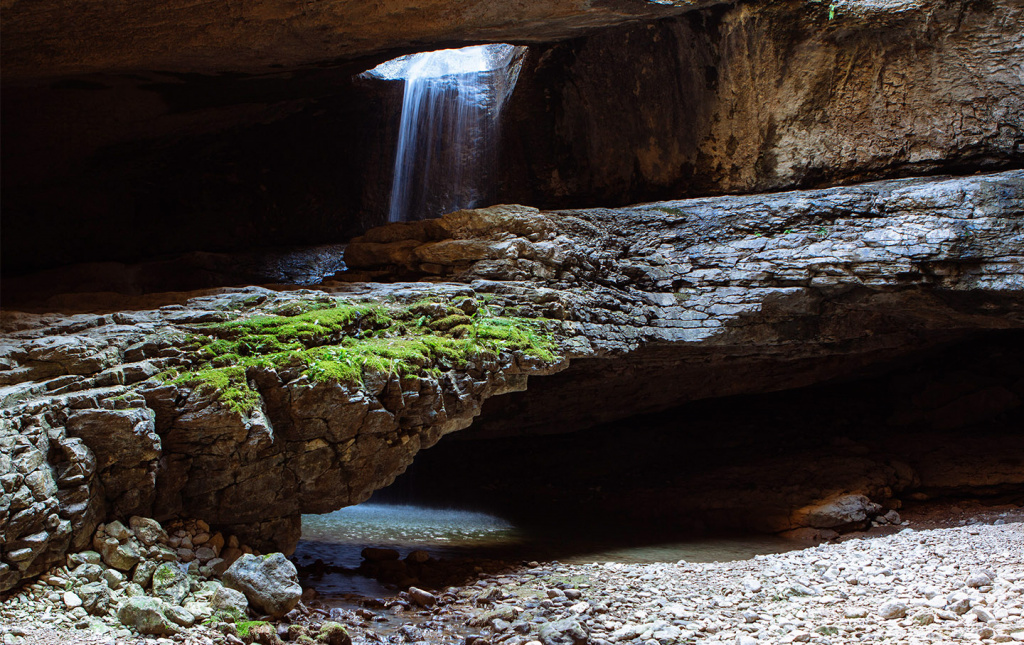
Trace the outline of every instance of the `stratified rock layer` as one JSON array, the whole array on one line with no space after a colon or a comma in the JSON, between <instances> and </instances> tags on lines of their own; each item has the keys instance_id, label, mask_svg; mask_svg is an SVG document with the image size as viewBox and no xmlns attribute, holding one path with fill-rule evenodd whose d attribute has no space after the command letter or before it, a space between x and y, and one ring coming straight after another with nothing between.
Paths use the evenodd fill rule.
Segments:
<instances>
[{"instance_id":1,"label":"stratified rock layer","mask_svg":"<svg viewBox=\"0 0 1024 645\"><path fill-rule=\"evenodd\" d=\"M542 212L522 206L461 211L437 220L379 228L349 246L345 260L356 269L352 280L425 280L418 284L334 284L317 291L232 290L189 300L188 305L108 314L32 315L6 312L1 346L4 508L0 508L0 527L5 532L1 568L5 588L59 559L70 541L89 535L98 518L108 514L195 517L232 531L256 547L292 548L301 512L323 512L365 500L376 489L389 484L417 452L443 435L467 427L480 412L484 400L526 387L526 376L551 374L566 368L566 360L542 360L514 350L483 360L422 365L418 376L395 372L351 384L316 380L282 363L253 364L243 371L246 389L259 395L251 408L231 405L225 392L155 375L171 368L193 370L203 361L195 337L204 324L374 299L381 302L452 301L470 296L486 310L547 325L561 355L573 362L565 373L573 378L550 377L538 393L514 401L513 415L488 422L494 432L513 433L558 425L563 431L688 400L804 385L968 331L1024 327L1024 242L1019 229L1024 204L1024 171L963 178L913 179L804 192L648 204L620 209ZM430 323L440 330L464 317Z\"/></svg>"},{"instance_id":2,"label":"stratified rock layer","mask_svg":"<svg viewBox=\"0 0 1024 645\"><path fill-rule=\"evenodd\" d=\"M1021 325L1023 172L1013 172L959 179L914 179L812 191L654 203L623 209L546 212L520 206L457 212L435 221L379 228L349 245L346 257L355 278L461 280L482 288L533 299L530 309L565 319L580 357L628 354L617 361L576 360L568 370L547 380L543 391L504 400L502 413L487 421L494 433L530 432L543 427L577 428L667 407L696 398L798 387L843 373L856 366L916 349L968 330L1013 328ZM524 280L546 288L523 290Z\"/></svg>"}]
</instances>

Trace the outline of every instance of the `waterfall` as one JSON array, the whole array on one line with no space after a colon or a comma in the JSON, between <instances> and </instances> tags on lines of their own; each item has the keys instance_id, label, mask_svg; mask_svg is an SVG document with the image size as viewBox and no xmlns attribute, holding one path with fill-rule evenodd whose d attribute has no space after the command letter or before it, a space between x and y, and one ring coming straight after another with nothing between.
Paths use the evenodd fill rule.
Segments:
<instances>
[{"instance_id":1,"label":"waterfall","mask_svg":"<svg viewBox=\"0 0 1024 645\"><path fill-rule=\"evenodd\" d=\"M367 74L384 79L404 79L404 91L388 218L390 222L407 221L436 217L450 211L478 206L492 198L497 161L499 114L517 79L521 60L519 47L500 44L430 52L406 56L380 65Z\"/></svg>"}]
</instances>

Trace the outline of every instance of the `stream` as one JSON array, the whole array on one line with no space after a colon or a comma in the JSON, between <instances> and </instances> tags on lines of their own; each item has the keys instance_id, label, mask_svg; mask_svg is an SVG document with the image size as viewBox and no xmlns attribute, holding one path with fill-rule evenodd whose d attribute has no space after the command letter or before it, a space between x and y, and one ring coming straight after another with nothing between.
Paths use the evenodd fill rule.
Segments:
<instances>
[{"instance_id":1,"label":"stream","mask_svg":"<svg viewBox=\"0 0 1024 645\"><path fill-rule=\"evenodd\" d=\"M436 509L417 506L367 503L326 514L302 516L303 532L293 558L301 566L317 561L346 571L315 574L304 573L300 576L303 586L316 588L324 602L355 596L384 598L396 595L399 589L358 574L362 548L383 547L397 550L403 558L411 551L421 550L438 559L472 558L517 561L556 561L574 564L597 562L643 563L687 561L694 562L732 561L748 559L761 554L780 553L806 546L801 543L772 536L719 536L696 539L650 538L650 531L604 523L588 526L545 524L526 527L488 513L464 509Z\"/></svg>"}]
</instances>

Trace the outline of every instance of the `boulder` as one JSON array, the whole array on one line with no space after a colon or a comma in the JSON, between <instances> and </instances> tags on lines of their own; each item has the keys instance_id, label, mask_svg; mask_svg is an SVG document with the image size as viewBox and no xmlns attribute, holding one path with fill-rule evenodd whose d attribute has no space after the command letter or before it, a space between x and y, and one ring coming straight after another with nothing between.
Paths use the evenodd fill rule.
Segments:
<instances>
[{"instance_id":1,"label":"boulder","mask_svg":"<svg viewBox=\"0 0 1024 645\"><path fill-rule=\"evenodd\" d=\"M150 585L154 572L160 563L150 560L144 560L138 564L132 576L132 581L145 589Z\"/></svg>"},{"instance_id":2,"label":"boulder","mask_svg":"<svg viewBox=\"0 0 1024 645\"><path fill-rule=\"evenodd\" d=\"M82 602L82 607L91 614L96 615L102 615L106 614L110 607L111 597L111 588L104 582L92 582L82 586L77 590L77 594Z\"/></svg>"},{"instance_id":3,"label":"boulder","mask_svg":"<svg viewBox=\"0 0 1024 645\"><path fill-rule=\"evenodd\" d=\"M71 571L71 575L78 579L89 583L98 581L104 573L104 568L97 564L82 564Z\"/></svg>"},{"instance_id":4,"label":"boulder","mask_svg":"<svg viewBox=\"0 0 1024 645\"><path fill-rule=\"evenodd\" d=\"M121 542L128 540L133 534L119 521L114 521L105 525L105 531L107 535Z\"/></svg>"},{"instance_id":5,"label":"boulder","mask_svg":"<svg viewBox=\"0 0 1024 645\"><path fill-rule=\"evenodd\" d=\"M103 571L101 578L111 590L119 588L125 579L125 575L115 569L107 569Z\"/></svg>"},{"instance_id":6,"label":"boulder","mask_svg":"<svg viewBox=\"0 0 1024 645\"><path fill-rule=\"evenodd\" d=\"M183 606L185 609L195 617L196 622L203 622L212 617L213 615L213 609L209 603L198 600L191 601L186 601Z\"/></svg>"},{"instance_id":7,"label":"boulder","mask_svg":"<svg viewBox=\"0 0 1024 645\"><path fill-rule=\"evenodd\" d=\"M298 581L296 567L281 552L260 556L245 554L226 570L222 578L225 587L242 592L252 605L272 616L279 618L295 607L301 598L302 589Z\"/></svg>"},{"instance_id":8,"label":"boulder","mask_svg":"<svg viewBox=\"0 0 1024 645\"><path fill-rule=\"evenodd\" d=\"M188 575L180 566L174 563L163 563L158 566L152 575L152 595L174 605L180 605L187 595L190 589L190 583Z\"/></svg>"},{"instance_id":9,"label":"boulder","mask_svg":"<svg viewBox=\"0 0 1024 645\"><path fill-rule=\"evenodd\" d=\"M331 621L323 623L317 637L317 641L326 645L351 645L352 641L346 629L342 624Z\"/></svg>"},{"instance_id":10,"label":"boulder","mask_svg":"<svg viewBox=\"0 0 1024 645\"><path fill-rule=\"evenodd\" d=\"M158 598L146 597L133 597L123 602L118 611L118 618L121 623L143 634L160 636L174 634L180 631L179 625L167 615L168 605Z\"/></svg>"},{"instance_id":11,"label":"boulder","mask_svg":"<svg viewBox=\"0 0 1024 645\"><path fill-rule=\"evenodd\" d=\"M195 558L201 562L201 563L205 564L212 560L217 556L213 549L203 546L205 547L199 547L195 552Z\"/></svg>"},{"instance_id":12,"label":"boulder","mask_svg":"<svg viewBox=\"0 0 1024 645\"><path fill-rule=\"evenodd\" d=\"M564 619L548 622L541 626L538 633L540 641L545 645L585 645L589 639L589 633L585 625L573 618L564 618Z\"/></svg>"},{"instance_id":13,"label":"boulder","mask_svg":"<svg viewBox=\"0 0 1024 645\"><path fill-rule=\"evenodd\" d=\"M129 519L129 524L136 538L145 546L151 546L155 544L165 542L169 537L158 521L152 519L138 516L134 516Z\"/></svg>"},{"instance_id":14,"label":"boulder","mask_svg":"<svg viewBox=\"0 0 1024 645\"><path fill-rule=\"evenodd\" d=\"M93 544L97 546L104 563L113 568L123 571L128 571L140 561L141 555L138 548L138 544L133 540L129 539L123 543L118 542L115 538L110 537Z\"/></svg>"},{"instance_id":15,"label":"boulder","mask_svg":"<svg viewBox=\"0 0 1024 645\"><path fill-rule=\"evenodd\" d=\"M71 591L66 591L63 595L63 600L65 605L69 610L81 607L83 603L79 595Z\"/></svg>"},{"instance_id":16,"label":"boulder","mask_svg":"<svg viewBox=\"0 0 1024 645\"><path fill-rule=\"evenodd\" d=\"M800 509L794 513L794 522L799 526L807 526L817 528L832 528L864 523L882 510L881 506L872 502L865 495L851 494L835 496L818 504Z\"/></svg>"},{"instance_id":17,"label":"boulder","mask_svg":"<svg viewBox=\"0 0 1024 645\"><path fill-rule=\"evenodd\" d=\"M67 566L73 569L84 564L100 564L102 559L100 554L95 551L84 551L77 553L67 555Z\"/></svg>"},{"instance_id":18,"label":"boulder","mask_svg":"<svg viewBox=\"0 0 1024 645\"><path fill-rule=\"evenodd\" d=\"M409 587L408 592L411 599L418 605L428 608L432 606L436 603L436 597L432 594L416 587Z\"/></svg>"},{"instance_id":19,"label":"boulder","mask_svg":"<svg viewBox=\"0 0 1024 645\"><path fill-rule=\"evenodd\" d=\"M244 640L255 645L282 645L283 641L278 634L274 625L265 622L261 622L250 627L247 634L244 635L240 632Z\"/></svg>"},{"instance_id":20,"label":"boulder","mask_svg":"<svg viewBox=\"0 0 1024 645\"><path fill-rule=\"evenodd\" d=\"M193 613L183 607L169 604L165 604L164 609L164 615L172 622L179 626L186 628L191 627L195 622L195 617Z\"/></svg>"},{"instance_id":21,"label":"boulder","mask_svg":"<svg viewBox=\"0 0 1024 645\"><path fill-rule=\"evenodd\" d=\"M886 620L892 620L902 618L906 616L908 609L907 605L904 603L896 600L892 600L884 603L879 607L878 612L879 616Z\"/></svg>"},{"instance_id":22,"label":"boulder","mask_svg":"<svg viewBox=\"0 0 1024 645\"><path fill-rule=\"evenodd\" d=\"M236 622L244 618L248 613L248 602L245 594L238 590L226 587L221 587L214 594L210 602L211 607L219 616L223 616L226 619L231 618L230 622Z\"/></svg>"}]
</instances>

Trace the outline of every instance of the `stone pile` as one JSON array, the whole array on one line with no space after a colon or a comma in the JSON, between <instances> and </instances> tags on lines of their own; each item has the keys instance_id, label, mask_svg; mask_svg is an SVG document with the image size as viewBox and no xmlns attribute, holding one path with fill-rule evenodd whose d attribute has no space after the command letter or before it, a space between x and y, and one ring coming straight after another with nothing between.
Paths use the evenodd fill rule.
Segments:
<instances>
[{"instance_id":1,"label":"stone pile","mask_svg":"<svg viewBox=\"0 0 1024 645\"><path fill-rule=\"evenodd\" d=\"M725 563L626 564L616 563L573 565L546 563L492 575L483 573L474 585L444 590L428 613L436 620L462 620L470 631L466 643L518 645L679 645L685 643L742 645L803 643L834 645L863 642L887 642L907 645L958 642L1008 643L1024 641L1024 523L1002 524L918 531L908 530L876 539L858 539L744 561ZM409 596L409 606L424 615L429 611ZM423 639L432 640L429 630L421 630Z\"/></svg>"},{"instance_id":2,"label":"stone pile","mask_svg":"<svg viewBox=\"0 0 1024 645\"><path fill-rule=\"evenodd\" d=\"M348 628L354 643L463 643L470 645L640 645L811 643L819 645L884 642L918 645L965 642L998 643L1024 642L1024 522L1017 512L992 523L919 531L908 529L881 538L857 539L737 562L636 564L613 563L573 564L531 562L520 567L491 562L458 586L436 589L410 588L391 601L365 600L365 607L352 611L326 607L307 592L302 601L291 564L281 554L240 556L220 580L204 578L192 562L160 561L146 586L105 563L98 551L74 554L67 563L0 605L3 645L61 642L36 638L43 628L74 635L75 642L135 643L142 633L161 638L149 645L237 643L349 645ZM152 560L139 532L132 531L143 552L139 564ZM119 534L119 527L106 525L104 535Z\"/></svg>"},{"instance_id":3,"label":"stone pile","mask_svg":"<svg viewBox=\"0 0 1024 645\"><path fill-rule=\"evenodd\" d=\"M126 524L118 520L99 525L92 539L93 549L67 555L66 564L52 569L4 603L2 611L8 621L30 618L43 619L57 628L87 630L86 634L113 637L119 640L133 635L176 636L201 642L220 640L237 643L240 630L246 636L251 625L250 614L280 618L296 606L302 594L293 565L280 553L261 556L232 535L226 537L201 520L174 521L165 528L154 519L133 516ZM18 642L17 636L6 639Z\"/></svg>"}]
</instances>

